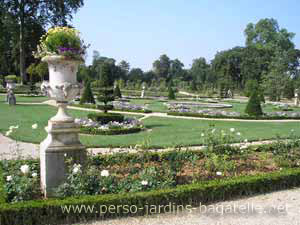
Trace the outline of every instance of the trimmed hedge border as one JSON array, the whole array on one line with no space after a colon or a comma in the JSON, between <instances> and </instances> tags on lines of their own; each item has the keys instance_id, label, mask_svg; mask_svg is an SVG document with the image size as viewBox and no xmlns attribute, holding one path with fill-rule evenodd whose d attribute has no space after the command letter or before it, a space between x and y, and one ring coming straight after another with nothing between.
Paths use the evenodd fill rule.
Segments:
<instances>
[{"instance_id":1,"label":"trimmed hedge border","mask_svg":"<svg viewBox=\"0 0 300 225\"><path fill-rule=\"evenodd\" d=\"M124 216L143 215L148 214L146 206L155 205L167 205L171 203L177 205L184 205L199 206L200 203L205 204L232 199L233 198L284 189L294 187L300 185L300 169L288 169L283 171L253 176L246 176L229 179L220 180L179 186L175 188L160 190L155 190L147 192L142 192L126 194L117 194L66 198L61 200L57 199L53 199L23 202L11 204L0 204L0 225L17 225L24 224L28 225L55 224L69 224L77 222L98 219L103 219L120 217ZM96 212L100 207L119 206L123 206L127 205L131 206L133 205L137 207L137 213L133 214L127 213L122 210L113 214L107 212L102 214ZM74 212L72 209L70 213L64 213L61 208L65 206L81 207L82 205L94 207L94 212Z\"/></svg>"},{"instance_id":2,"label":"trimmed hedge border","mask_svg":"<svg viewBox=\"0 0 300 225\"><path fill-rule=\"evenodd\" d=\"M78 107L83 108L97 109L102 110L101 108L97 107L97 105L89 104L70 104L70 106ZM147 109L148 110L133 110L117 109L113 109L108 111L118 111L127 112L142 113L152 113L152 111Z\"/></svg>"},{"instance_id":3,"label":"trimmed hedge border","mask_svg":"<svg viewBox=\"0 0 300 225\"><path fill-rule=\"evenodd\" d=\"M136 133L142 131L142 128L138 128L122 129L118 129L104 130L100 130L90 127L80 127L80 133L94 135L118 135L129 134Z\"/></svg>"},{"instance_id":4,"label":"trimmed hedge border","mask_svg":"<svg viewBox=\"0 0 300 225\"><path fill-rule=\"evenodd\" d=\"M229 119L254 120L299 120L300 118L300 117L282 117L278 116L270 117L259 117L243 116L238 117L232 116L228 116L216 115L214 116L210 115L206 115L198 113L191 113L185 112L187 113L173 112L168 112L167 115L176 116L196 117L202 118L206 118L225 119Z\"/></svg>"},{"instance_id":5,"label":"trimmed hedge border","mask_svg":"<svg viewBox=\"0 0 300 225\"><path fill-rule=\"evenodd\" d=\"M0 165L0 204L5 203L6 201L6 195L4 191L4 180L3 171Z\"/></svg>"}]
</instances>

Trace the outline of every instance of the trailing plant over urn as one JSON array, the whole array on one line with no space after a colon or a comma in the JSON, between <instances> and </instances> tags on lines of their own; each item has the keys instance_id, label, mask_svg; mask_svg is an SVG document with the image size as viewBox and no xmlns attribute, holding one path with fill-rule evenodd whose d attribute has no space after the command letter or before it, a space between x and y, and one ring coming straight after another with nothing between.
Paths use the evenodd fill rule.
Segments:
<instances>
[{"instance_id":1,"label":"trailing plant over urn","mask_svg":"<svg viewBox=\"0 0 300 225\"><path fill-rule=\"evenodd\" d=\"M67 27L55 27L50 29L49 29L47 33L41 37L40 43L37 48L37 52L35 53L35 57L42 58L46 56L50 56L55 55L63 56L67 59L70 59L84 61L84 55L86 54L86 50L89 46L84 44L83 40L80 37L80 33L76 29Z\"/></svg>"}]
</instances>

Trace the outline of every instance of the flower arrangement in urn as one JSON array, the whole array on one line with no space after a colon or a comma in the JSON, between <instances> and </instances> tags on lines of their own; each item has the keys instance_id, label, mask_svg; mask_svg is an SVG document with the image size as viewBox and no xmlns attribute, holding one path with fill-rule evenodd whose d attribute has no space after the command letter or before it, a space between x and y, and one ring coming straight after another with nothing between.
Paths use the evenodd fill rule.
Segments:
<instances>
[{"instance_id":1,"label":"flower arrangement in urn","mask_svg":"<svg viewBox=\"0 0 300 225\"><path fill-rule=\"evenodd\" d=\"M49 81L44 81L41 85L41 91L55 101L58 108L57 114L48 121L48 126L46 129L48 136L40 145L41 184L43 192L46 197L53 195L55 189L66 178L65 164L64 157L60 157L66 153L81 164L84 163L86 155L85 147L80 143L78 134L80 130L74 122L74 120L67 112L67 106L70 101L80 94L81 85L77 81L77 77L78 66L84 62L84 57L88 46L84 45L79 33L76 29L65 27L56 27L48 30L46 34L42 36L38 50L35 56L41 58L43 61L48 63L49 73Z\"/></svg>"},{"instance_id":2,"label":"flower arrangement in urn","mask_svg":"<svg viewBox=\"0 0 300 225\"><path fill-rule=\"evenodd\" d=\"M42 58L46 56L51 56L55 55L58 56L62 56L68 59L84 61L84 57L86 53L86 49L90 46L84 44L83 40L80 37L80 32L73 28L65 27L56 27L48 30L46 34L41 37L40 44L37 48L37 52L34 55L38 58Z\"/></svg>"}]
</instances>

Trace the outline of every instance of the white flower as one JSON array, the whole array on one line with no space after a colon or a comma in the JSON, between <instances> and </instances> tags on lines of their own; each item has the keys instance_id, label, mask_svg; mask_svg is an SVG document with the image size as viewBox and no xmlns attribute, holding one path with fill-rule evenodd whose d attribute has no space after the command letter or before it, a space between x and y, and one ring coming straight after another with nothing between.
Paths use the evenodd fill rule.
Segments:
<instances>
[{"instance_id":1,"label":"white flower","mask_svg":"<svg viewBox=\"0 0 300 225\"><path fill-rule=\"evenodd\" d=\"M79 164L74 164L73 167L72 173L75 174L77 174L79 171L80 173L81 165Z\"/></svg>"},{"instance_id":2,"label":"white flower","mask_svg":"<svg viewBox=\"0 0 300 225\"><path fill-rule=\"evenodd\" d=\"M201 133L201 137L204 137L204 133Z\"/></svg>"},{"instance_id":3,"label":"white flower","mask_svg":"<svg viewBox=\"0 0 300 225\"><path fill-rule=\"evenodd\" d=\"M141 184L144 186L148 185L148 181L144 180L140 182L142 183Z\"/></svg>"},{"instance_id":4,"label":"white flower","mask_svg":"<svg viewBox=\"0 0 300 225\"><path fill-rule=\"evenodd\" d=\"M291 132L294 132L294 129L291 129Z\"/></svg>"},{"instance_id":5,"label":"white flower","mask_svg":"<svg viewBox=\"0 0 300 225\"><path fill-rule=\"evenodd\" d=\"M222 172L218 172L220 171L216 172L217 177L218 176L221 176L222 174Z\"/></svg>"},{"instance_id":6,"label":"white flower","mask_svg":"<svg viewBox=\"0 0 300 225\"><path fill-rule=\"evenodd\" d=\"M248 139L245 139L244 142L248 142Z\"/></svg>"},{"instance_id":7,"label":"white flower","mask_svg":"<svg viewBox=\"0 0 300 225\"><path fill-rule=\"evenodd\" d=\"M101 176L104 177L108 177L109 175L109 171L107 170L102 170L101 172Z\"/></svg>"},{"instance_id":8,"label":"white flower","mask_svg":"<svg viewBox=\"0 0 300 225\"><path fill-rule=\"evenodd\" d=\"M241 133L239 132L237 132L236 135L241 136Z\"/></svg>"},{"instance_id":9,"label":"white flower","mask_svg":"<svg viewBox=\"0 0 300 225\"><path fill-rule=\"evenodd\" d=\"M5 136L10 136L10 135L12 132L12 130L10 130L6 132Z\"/></svg>"},{"instance_id":10,"label":"white flower","mask_svg":"<svg viewBox=\"0 0 300 225\"><path fill-rule=\"evenodd\" d=\"M12 180L12 176L7 176L6 179L8 182Z\"/></svg>"},{"instance_id":11,"label":"white flower","mask_svg":"<svg viewBox=\"0 0 300 225\"><path fill-rule=\"evenodd\" d=\"M216 130L217 129L214 129L210 132L214 133Z\"/></svg>"},{"instance_id":12,"label":"white flower","mask_svg":"<svg viewBox=\"0 0 300 225\"><path fill-rule=\"evenodd\" d=\"M235 128L230 128L230 131L233 132L235 131Z\"/></svg>"},{"instance_id":13,"label":"white flower","mask_svg":"<svg viewBox=\"0 0 300 225\"><path fill-rule=\"evenodd\" d=\"M64 157L67 157L67 153L66 154L65 152Z\"/></svg>"},{"instance_id":14,"label":"white flower","mask_svg":"<svg viewBox=\"0 0 300 225\"><path fill-rule=\"evenodd\" d=\"M77 174L80 170L80 167L74 167L72 172L73 174Z\"/></svg>"},{"instance_id":15,"label":"white flower","mask_svg":"<svg viewBox=\"0 0 300 225\"><path fill-rule=\"evenodd\" d=\"M32 127L32 129L37 129L38 128L38 124L33 124Z\"/></svg>"},{"instance_id":16,"label":"white flower","mask_svg":"<svg viewBox=\"0 0 300 225\"><path fill-rule=\"evenodd\" d=\"M280 172L282 169L283 168L280 168Z\"/></svg>"},{"instance_id":17,"label":"white flower","mask_svg":"<svg viewBox=\"0 0 300 225\"><path fill-rule=\"evenodd\" d=\"M28 165L22 165L20 169L23 174L25 174L29 173L30 168L29 167Z\"/></svg>"},{"instance_id":18,"label":"white flower","mask_svg":"<svg viewBox=\"0 0 300 225\"><path fill-rule=\"evenodd\" d=\"M34 178L37 177L37 173L35 172L33 173L32 174L33 179Z\"/></svg>"}]
</instances>

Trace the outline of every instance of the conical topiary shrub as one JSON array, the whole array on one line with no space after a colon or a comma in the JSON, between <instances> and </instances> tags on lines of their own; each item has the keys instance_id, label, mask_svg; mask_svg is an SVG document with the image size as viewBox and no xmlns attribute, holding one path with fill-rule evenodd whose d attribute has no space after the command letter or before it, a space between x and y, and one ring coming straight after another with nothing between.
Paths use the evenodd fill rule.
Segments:
<instances>
[{"instance_id":1,"label":"conical topiary shrub","mask_svg":"<svg viewBox=\"0 0 300 225\"><path fill-rule=\"evenodd\" d=\"M257 90L254 90L249 100L245 110L245 114L246 112L248 115L257 117L263 115L263 114L260 102L261 102L261 97L259 95Z\"/></svg>"},{"instance_id":2,"label":"conical topiary shrub","mask_svg":"<svg viewBox=\"0 0 300 225\"><path fill-rule=\"evenodd\" d=\"M175 95L174 91L172 87L170 87L169 89L168 96L169 101L170 100L174 100L176 98Z\"/></svg>"},{"instance_id":3,"label":"conical topiary shrub","mask_svg":"<svg viewBox=\"0 0 300 225\"><path fill-rule=\"evenodd\" d=\"M84 92L83 93L80 100L80 104L90 103L95 104L95 100L92 92L91 87L90 81L87 81L85 84Z\"/></svg>"},{"instance_id":4,"label":"conical topiary shrub","mask_svg":"<svg viewBox=\"0 0 300 225\"><path fill-rule=\"evenodd\" d=\"M117 84L114 90L114 96L120 98L122 98L122 95L120 89L118 85Z\"/></svg>"}]
</instances>

